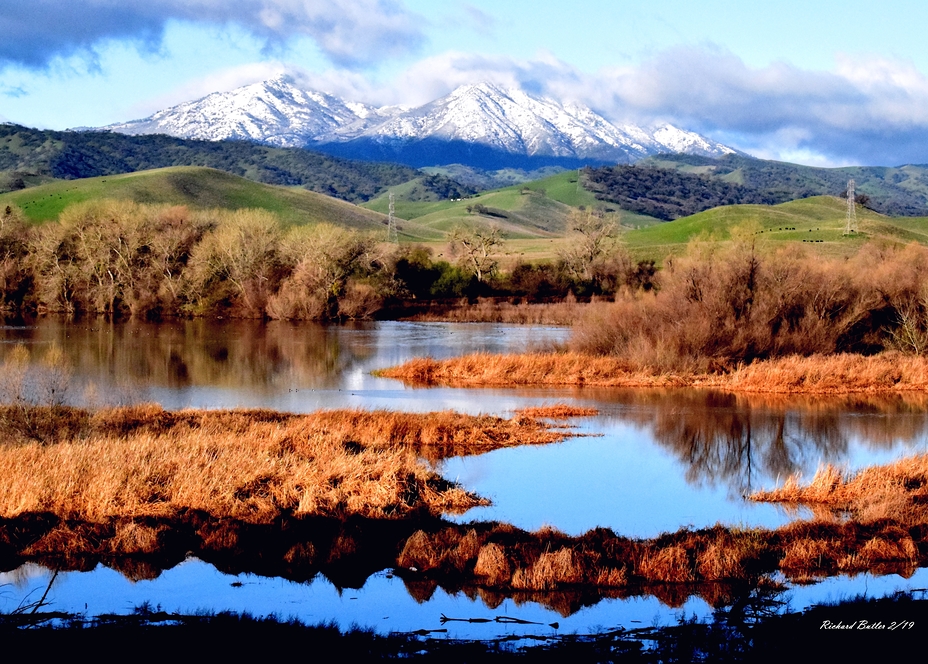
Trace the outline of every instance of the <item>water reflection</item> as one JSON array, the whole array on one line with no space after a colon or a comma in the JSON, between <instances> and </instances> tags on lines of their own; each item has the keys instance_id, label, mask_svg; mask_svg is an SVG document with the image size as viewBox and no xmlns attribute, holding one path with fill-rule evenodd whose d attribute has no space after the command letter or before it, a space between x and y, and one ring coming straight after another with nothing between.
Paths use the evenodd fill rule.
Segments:
<instances>
[{"instance_id":1,"label":"water reflection","mask_svg":"<svg viewBox=\"0 0 928 664\"><path fill-rule=\"evenodd\" d=\"M799 471L809 476L822 462L858 467L925 450L928 437L928 396L916 394L824 398L751 396L705 391L562 389L409 389L394 381L372 377L370 371L424 355L443 357L477 351L518 352L564 340L569 332L559 328L386 322L343 326L254 322L176 321L164 323L87 321L75 323L47 317L36 324L0 327L0 357L22 342L41 355L45 347L60 346L71 362L78 385L71 400L86 403L89 385L96 385L96 400L157 400L166 407L266 407L297 412L338 406L503 413L519 407L565 402L598 407L602 416L577 423L581 432L603 436L576 439L556 446L511 449L445 463L446 475L497 501L492 514L470 513L462 519L497 519L531 530L547 523L574 535L602 525L629 537L649 537L687 525L708 526L717 522L774 527L788 519L770 506L745 506L740 496ZM706 601L691 598L692 588L666 586L663 609L655 598L622 600L568 593L507 597L469 588L438 588L434 583L387 578L381 570L394 559L400 535L364 537L319 528L276 545L263 537L246 564L180 537L169 559L98 555L59 561L0 549L3 570L36 563L58 569L87 570L86 576L70 573L66 584L106 597L112 593L98 580L118 569L148 589L146 599L179 596L183 591L160 580L193 574L197 598L229 595L229 579L261 585L274 612L291 592L312 608L301 614L312 620L342 619L372 626L408 598L403 616L449 614L466 615L476 609L510 611L528 619L550 622L565 612L592 622L574 622L575 629L611 624L631 606L648 607L633 614L647 623L658 613L666 617L673 606L703 612L722 600L720 586L697 591ZM254 600L216 605L216 609L254 610ZM129 611L135 595L126 590L119 606L99 610ZM206 531L197 534L222 543L229 533ZM418 618L402 619L410 630L429 626ZM363 602L354 602L341 591L356 587ZM165 604L170 608L197 609L198 605ZM182 562L192 549L200 559Z\"/></svg>"},{"instance_id":2,"label":"water reflection","mask_svg":"<svg viewBox=\"0 0 928 664\"><path fill-rule=\"evenodd\" d=\"M798 473L808 476L824 463L858 467L878 459L925 449L928 438L928 395L913 393L886 395L849 395L824 397L735 394L708 390L611 390L586 393L617 421L635 424L648 431L658 445L672 452L682 465L686 479L694 486L725 486L732 497L744 495Z\"/></svg>"},{"instance_id":3,"label":"water reflection","mask_svg":"<svg viewBox=\"0 0 928 664\"><path fill-rule=\"evenodd\" d=\"M75 378L85 384L92 383L105 392L116 385L134 388L148 398L146 390L163 387L178 394L188 388L225 388L227 400L238 394L262 394L273 396L297 389L349 389L366 387L369 383L395 385L395 381L370 379L369 372L375 369L400 363L416 356L444 357L478 351L494 353L516 352L563 342L569 332L565 328L484 324L463 324L375 322L328 326L309 323L266 322L248 320L222 321L196 319L154 323L142 321L111 322L99 318L74 322L48 316L31 325L0 325L0 360L18 343L27 345L38 358L52 344L61 348L73 366ZM83 396L75 392L72 399L79 404ZM209 405L217 407L229 406L218 401Z\"/></svg>"},{"instance_id":4,"label":"water reflection","mask_svg":"<svg viewBox=\"0 0 928 664\"><path fill-rule=\"evenodd\" d=\"M32 327L8 327L2 330L3 341L8 344L22 342L38 351L53 344L62 348L74 367L76 375L86 380L107 383L115 378L139 385L153 385L178 389L193 386L231 387L243 390L257 390L297 384L315 387L335 387L345 372L371 355L364 334L337 335L337 329L311 324L296 326L285 323L264 324L258 321L237 321L231 324L197 319L154 324L136 321L117 323L101 320L78 323L49 318Z\"/></svg>"}]
</instances>

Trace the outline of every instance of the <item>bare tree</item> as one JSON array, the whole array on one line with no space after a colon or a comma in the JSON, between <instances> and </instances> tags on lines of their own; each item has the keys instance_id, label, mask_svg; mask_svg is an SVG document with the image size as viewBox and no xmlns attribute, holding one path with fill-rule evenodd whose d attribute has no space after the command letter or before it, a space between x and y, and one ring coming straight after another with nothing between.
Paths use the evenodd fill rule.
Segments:
<instances>
[{"instance_id":1,"label":"bare tree","mask_svg":"<svg viewBox=\"0 0 928 664\"><path fill-rule=\"evenodd\" d=\"M460 264L473 272L478 281L482 282L495 271L498 261L495 256L495 249L502 246L503 242L501 230L495 225L488 226L458 226L453 228L449 236L452 255L458 256Z\"/></svg>"},{"instance_id":2,"label":"bare tree","mask_svg":"<svg viewBox=\"0 0 928 664\"><path fill-rule=\"evenodd\" d=\"M569 270L577 280L588 281L593 279L595 271L599 264L603 263L616 248L615 234L616 224L610 217L588 209L571 212L568 218L566 241L566 247L559 254Z\"/></svg>"},{"instance_id":3,"label":"bare tree","mask_svg":"<svg viewBox=\"0 0 928 664\"><path fill-rule=\"evenodd\" d=\"M189 296L198 314L207 310L219 300L227 297L243 315L260 317L264 315L268 297L275 289L281 266L279 251L281 236L279 223L273 214L263 210L250 209L218 214L219 222L216 228L205 236L192 250L186 272Z\"/></svg>"},{"instance_id":4,"label":"bare tree","mask_svg":"<svg viewBox=\"0 0 928 664\"><path fill-rule=\"evenodd\" d=\"M367 271L372 261L375 243L371 238L355 231L324 224L315 226L295 229L284 239L282 252L293 271L282 283L280 290L269 299L267 312L273 318L312 319L328 318L342 315L363 317L368 309L346 307L346 298L356 300L363 293L371 295L370 289L361 289L355 284L348 284L352 275ZM374 301L367 303L372 307L380 306Z\"/></svg>"}]
</instances>

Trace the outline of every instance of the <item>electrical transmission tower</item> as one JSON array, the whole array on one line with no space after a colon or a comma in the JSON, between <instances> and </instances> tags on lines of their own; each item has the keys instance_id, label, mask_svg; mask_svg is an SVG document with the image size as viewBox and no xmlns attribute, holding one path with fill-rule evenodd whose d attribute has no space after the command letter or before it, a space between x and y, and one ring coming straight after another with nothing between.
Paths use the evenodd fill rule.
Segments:
<instances>
[{"instance_id":1,"label":"electrical transmission tower","mask_svg":"<svg viewBox=\"0 0 928 664\"><path fill-rule=\"evenodd\" d=\"M395 216L394 195L392 191L389 194L388 226L387 235L387 242L397 244L398 242L398 235Z\"/></svg>"},{"instance_id":2,"label":"electrical transmission tower","mask_svg":"<svg viewBox=\"0 0 928 664\"><path fill-rule=\"evenodd\" d=\"M844 233L844 235L849 235L853 233L857 233L857 223L855 199L855 182L852 178L848 183L847 188L847 206L846 223Z\"/></svg>"}]
</instances>

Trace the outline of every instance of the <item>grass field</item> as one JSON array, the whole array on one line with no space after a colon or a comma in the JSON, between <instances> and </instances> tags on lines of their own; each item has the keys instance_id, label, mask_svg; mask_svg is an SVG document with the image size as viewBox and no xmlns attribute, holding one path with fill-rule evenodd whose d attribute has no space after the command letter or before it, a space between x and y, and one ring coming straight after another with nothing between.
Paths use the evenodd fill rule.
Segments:
<instances>
[{"instance_id":1,"label":"grass field","mask_svg":"<svg viewBox=\"0 0 928 664\"><path fill-rule=\"evenodd\" d=\"M395 211L398 218L408 220L442 233L459 224L492 223L498 225L507 239L518 241L563 236L568 216L578 206L611 208L621 226L628 229L660 223L652 218L621 210L597 200L592 193L577 185L577 171L567 171L540 180L481 193L470 198L453 201L419 202L404 200L415 183L407 183L391 188L395 201ZM364 207L386 214L389 208L389 191L363 205ZM488 208L488 214L477 214L466 210L480 204Z\"/></svg>"},{"instance_id":2,"label":"grass field","mask_svg":"<svg viewBox=\"0 0 928 664\"><path fill-rule=\"evenodd\" d=\"M421 459L439 460L454 455L478 454L502 447L559 442L572 434L540 419L594 414L565 408L533 409L509 419L444 412L419 414L385 411L340 410L298 415L269 411L165 411L154 405L95 411L58 407L0 405L0 460L5 470L5 481L0 491L0 520L30 513L52 512L59 517L101 522L114 517L174 517L187 508L254 523L269 523L282 515L393 518L461 511L489 502L442 478Z\"/></svg>"},{"instance_id":3,"label":"grass field","mask_svg":"<svg viewBox=\"0 0 928 664\"><path fill-rule=\"evenodd\" d=\"M870 356L847 354L818 355L809 357L793 356L760 361L725 372L708 373L663 371L641 366L620 357L571 352L567 353L534 353L507 355L474 354L445 359L417 358L398 366L378 371L377 375L401 380L411 385L444 385L458 387L519 386L678 387L703 387L739 392L794 394L900 393L926 390L928 386L928 361L925 357L892 353Z\"/></svg>"}]
</instances>

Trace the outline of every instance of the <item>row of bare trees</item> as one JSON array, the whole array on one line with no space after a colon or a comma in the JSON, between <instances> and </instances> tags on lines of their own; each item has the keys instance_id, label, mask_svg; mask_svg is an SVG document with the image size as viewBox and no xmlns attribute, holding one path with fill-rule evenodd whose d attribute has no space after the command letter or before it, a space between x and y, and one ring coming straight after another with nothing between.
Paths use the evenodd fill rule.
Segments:
<instances>
[{"instance_id":1,"label":"row of bare trees","mask_svg":"<svg viewBox=\"0 0 928 664\"><path fill-rule=\"evenodd\" d=\"M0 211L0 310L30 308L49 312L144 316L185 314L190 315L230 314L234 316L315 319L367 315L378 305L373 288L364 285L378 259L375 242L360 233L325 225L284 230L273 214L260 210L223 210L191 211L184 207L142 205L126 201L98 200L69 206L56 222L29 228L19 210L10 206Z\"/></svg>"}]
</instances>

